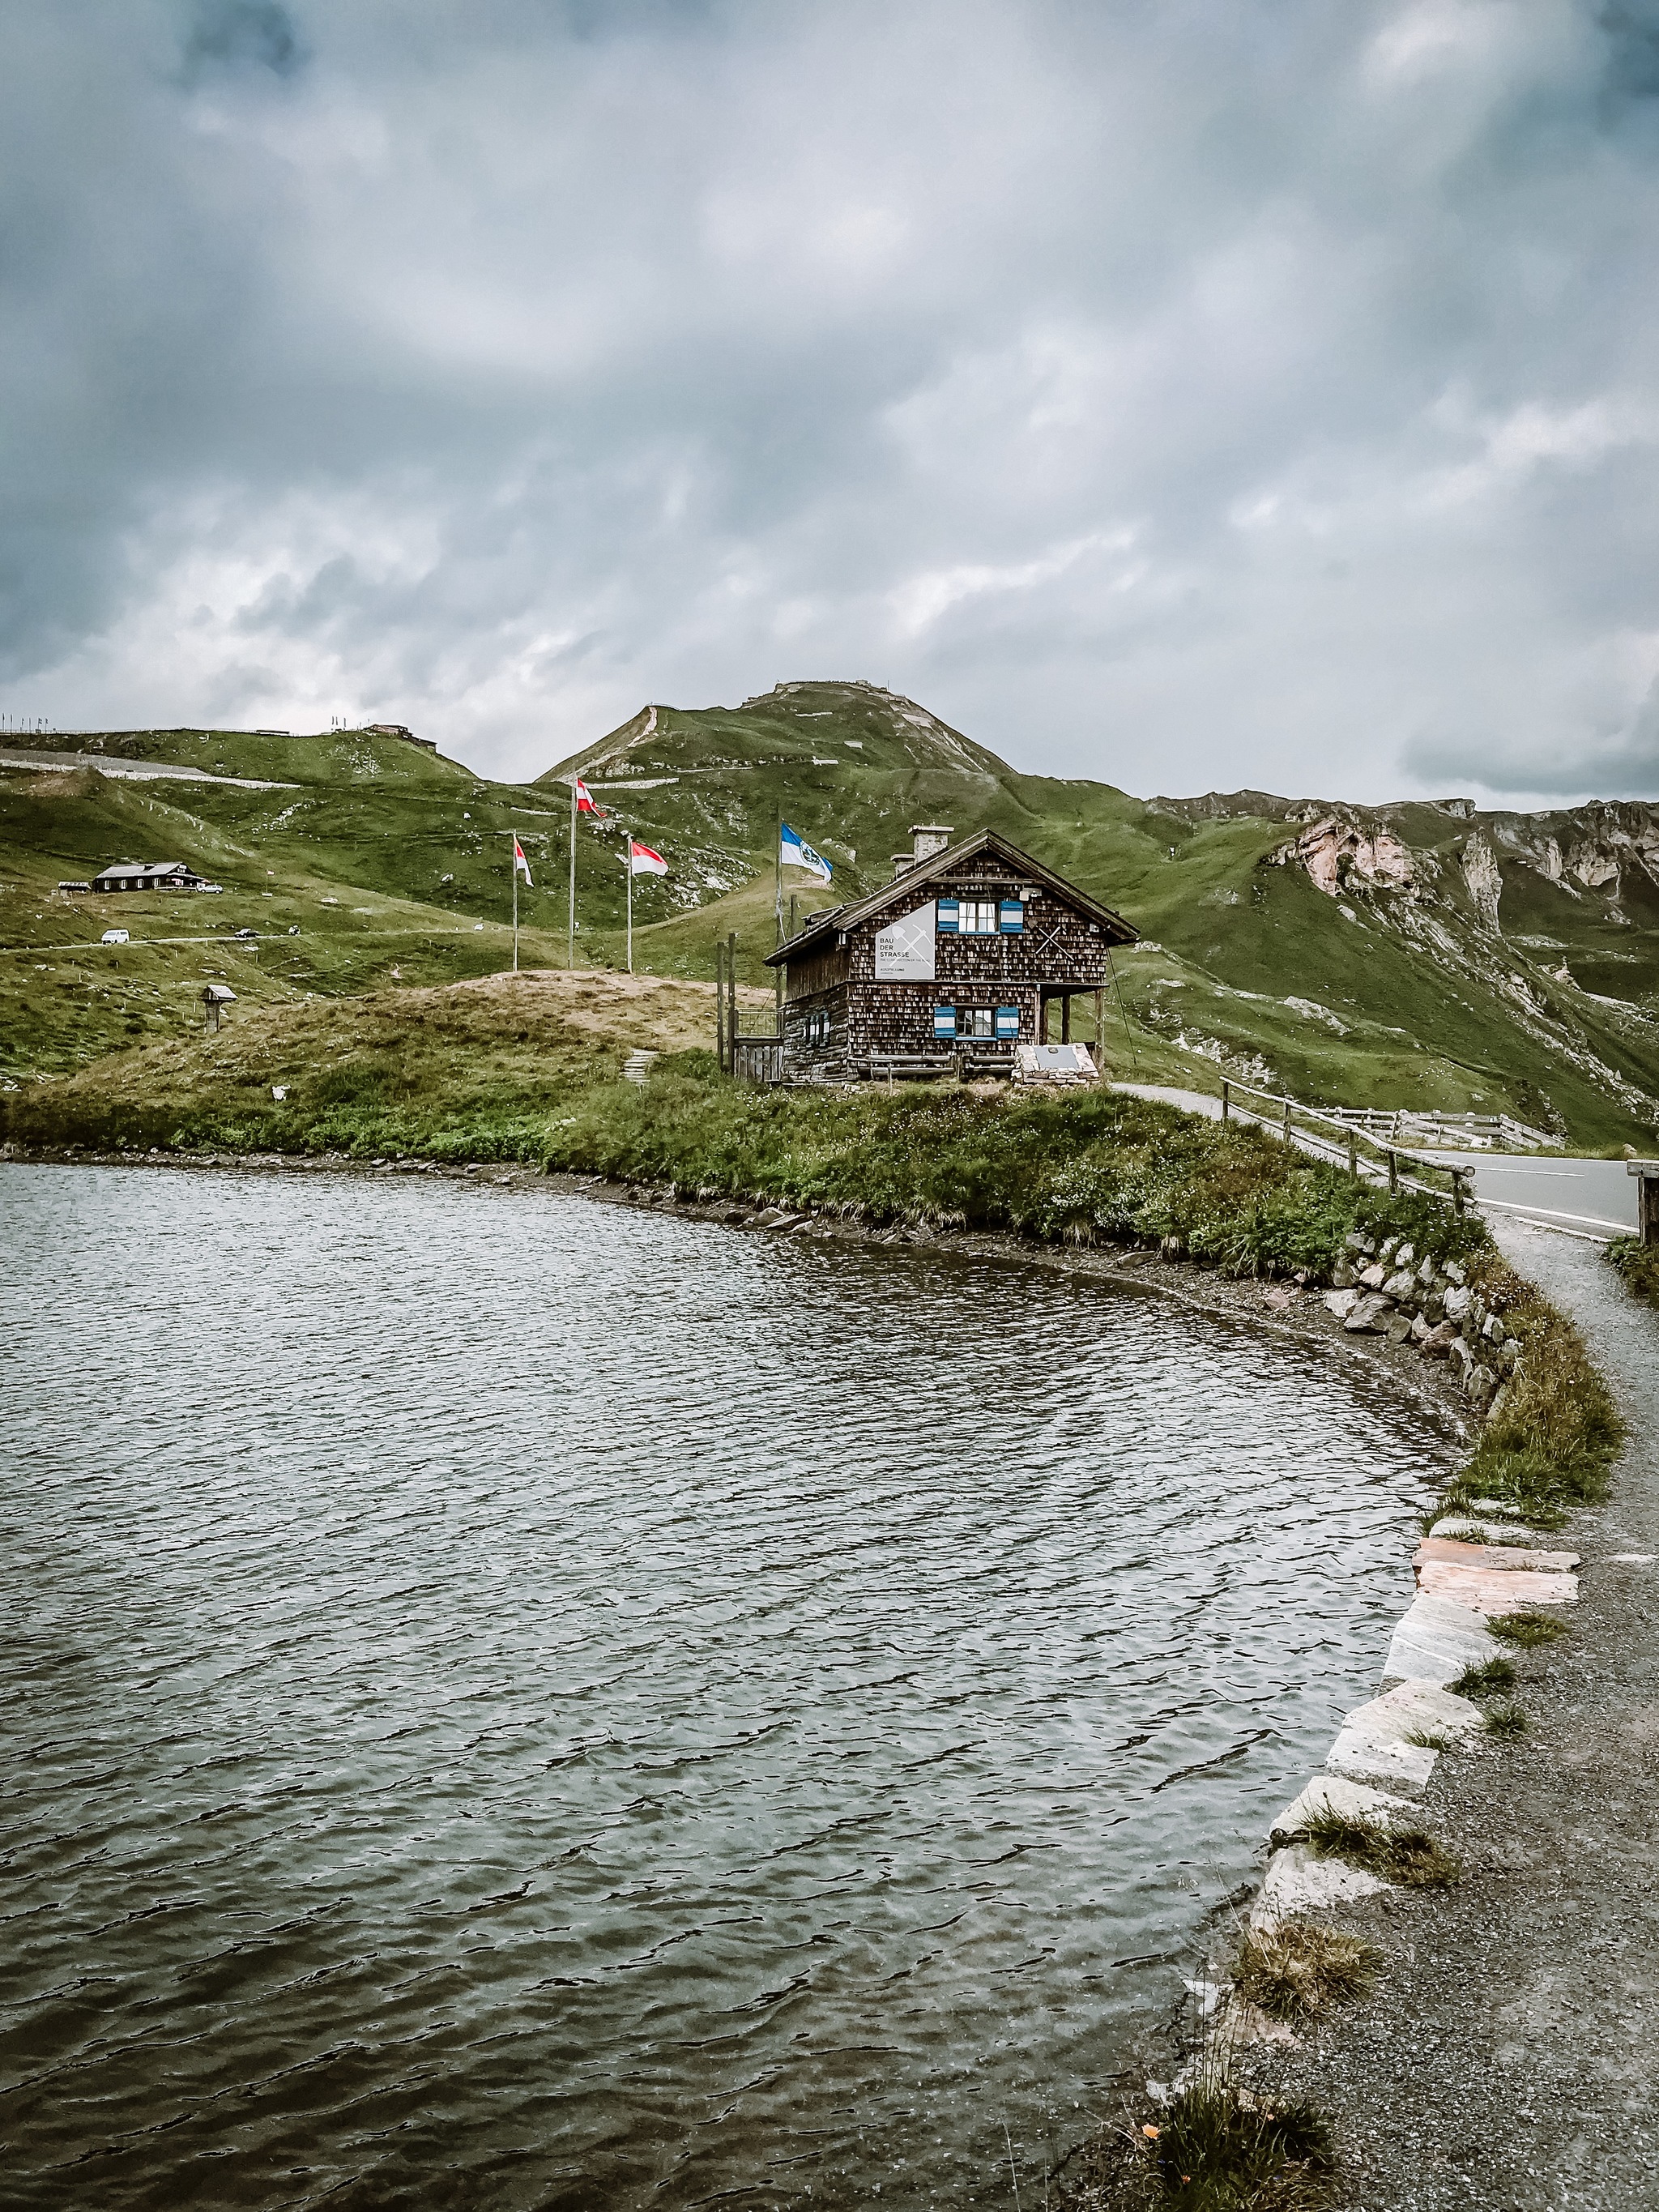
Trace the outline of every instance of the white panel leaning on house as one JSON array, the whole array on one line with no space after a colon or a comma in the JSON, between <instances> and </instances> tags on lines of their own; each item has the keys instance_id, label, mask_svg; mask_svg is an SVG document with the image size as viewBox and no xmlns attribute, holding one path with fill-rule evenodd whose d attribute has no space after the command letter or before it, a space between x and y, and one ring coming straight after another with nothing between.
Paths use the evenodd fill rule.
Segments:
<instances>
[{"instance_id":1,"label":"white panel leaning on house","mask_svg":"<svg viewBox=\"0 0 1659 2212\"><path fill-rule=\"evenodd\" d=\"M876 981L934 981L936 973L935 904L931 901L911 914L902 915L877 933L875 939L874 971Z\"/></svg>"}]
</instances>

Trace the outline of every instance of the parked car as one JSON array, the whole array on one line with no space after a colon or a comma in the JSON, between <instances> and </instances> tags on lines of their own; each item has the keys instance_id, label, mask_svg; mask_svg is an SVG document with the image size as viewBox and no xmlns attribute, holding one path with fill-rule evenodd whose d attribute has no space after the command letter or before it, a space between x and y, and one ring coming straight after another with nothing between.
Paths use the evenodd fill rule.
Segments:
<instances>
[{"instance_id":1,"label":"parked car","mask_svg":"<svg viewBox=\"0 0 1659 2212\"><path fill-rule=\"evenodd\" d=\"M240 939L257 939L258 933L252 927L244 927L231 933L234 937Z\"/></svg>"},{"instance_id":2,"label":"parked car","mask_svg":"<svg viewBox=\"0 0 1659 2212\"><path fill-rule=\"evenodd\" d=\"M130 933L125 928L112 928L102 933L100 943L106 945L125 945L130 941Z\"/></svg>"}]
</instances>

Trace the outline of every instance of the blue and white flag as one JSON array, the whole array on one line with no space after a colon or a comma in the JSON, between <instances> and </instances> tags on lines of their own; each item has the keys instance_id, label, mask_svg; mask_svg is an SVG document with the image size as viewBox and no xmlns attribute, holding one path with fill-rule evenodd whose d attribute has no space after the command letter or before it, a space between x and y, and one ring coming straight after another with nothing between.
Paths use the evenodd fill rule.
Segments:
<instances>
[{"instance_id":1,"label":"blue and white flag","mask_svg":"<svg viewBox=\"0 0 1659 2212\"><path fill-rule=\"evenodd\" d=\"M816 875L818 880L826 884L831 883L833 870L829 861L805 842L788 824L781 824L781 846L780 857L781 863L803 868Z\"/></svg>"}]
</instances>

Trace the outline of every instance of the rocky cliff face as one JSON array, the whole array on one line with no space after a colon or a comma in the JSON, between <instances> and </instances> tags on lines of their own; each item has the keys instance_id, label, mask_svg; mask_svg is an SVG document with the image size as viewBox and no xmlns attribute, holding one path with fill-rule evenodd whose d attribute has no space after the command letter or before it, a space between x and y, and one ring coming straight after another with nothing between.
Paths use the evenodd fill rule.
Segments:
<instances>
[{"instance_id":1,"label":"rocky cliff face","mask_svg":"<svg viewBox=\"0 0 1659 2212\"><path fill-rule=\"evenodd\" d=\"M1564 1055L1644 1120L1656 1117L1656 1100L1609 1065L1586 1034L1580 1017L1590 1006L1632 1036L1654 1030L1659 1000L1654 969L1659 925L1659 808L1644 801L1595 802L1577 809L1536 814L1482 812L1467 800L1375 809L1339 805L1317 810L1301 831L1266 854L1263 866L1298 869L1351 919L1401 939L1505 1004L1514 1021L1540 1046ZM1614 964L1632 969L1619 992L1594 988ZM1215 794L1191 805L1193 819L1215 819ZM1546 884L1558 902L1553 914L1532 894ZM1285 801L1282 820L1305 818L1310 810Z\"/></svg>"}]
</instances>

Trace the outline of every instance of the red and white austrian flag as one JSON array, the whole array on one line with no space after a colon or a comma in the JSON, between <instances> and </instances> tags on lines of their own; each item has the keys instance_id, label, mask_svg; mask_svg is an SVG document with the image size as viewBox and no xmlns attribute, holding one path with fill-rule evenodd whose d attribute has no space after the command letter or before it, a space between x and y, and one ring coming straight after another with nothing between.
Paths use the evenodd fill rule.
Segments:
<instances>
[{"instance_id":1,"label":"red and white austrian flag","mask_svg":"<svg viewBox=\"0 0 1659 2212\"><path fill-rule=\"evenodd\" d=\"M578 813L603 816L605 811L596 805L584 781L579 776L574 779L574 789Z\"/></svg>"},{"instance_id":2,"label":"red and white austrian flag","mask_svg":"<svg viewBox=\"0 0 1659 2212\"><path fill-rule=\"evenodd\" d=\"M630 870L634 875L645 874L665 877L667 872L667 864L659 854L636 840L630 839Z\"/></svg>"},{"instance_id":3,"label":"red and white austrian flag","mask_svg":"<svg viewBox=\"0 0 1659 2212\"><path fill-rule=\"evenodd\" d=\"M514 871L522 872L526 885L533 887L528 862L520 843L515 836L514 839L513 860Z\"/></svg>"}]
</instances>

